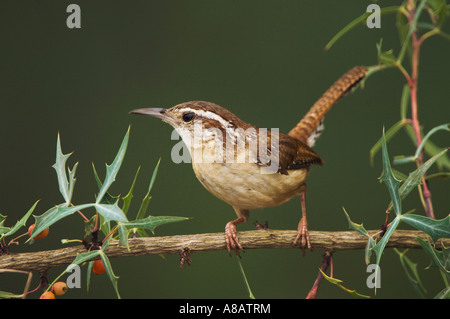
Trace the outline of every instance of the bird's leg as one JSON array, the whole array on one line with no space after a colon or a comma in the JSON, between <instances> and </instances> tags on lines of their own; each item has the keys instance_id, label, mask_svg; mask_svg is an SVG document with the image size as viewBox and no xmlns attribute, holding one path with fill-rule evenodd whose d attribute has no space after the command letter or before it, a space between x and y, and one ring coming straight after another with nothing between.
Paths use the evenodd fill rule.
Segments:
<instances>
[{"instance_id":1,"label":"bird's leg","mask_svg":"<svg viewBox=\"0 0 450 319\"><path fill-rule=\"evenodd\" d=\"M239 243L236 232L236 225L247 222L249 218L249 210L243 210L233 207L238 217L238 218L234 220L227 223L225 227L225 239L227 247L228 252L231 257L231 249L233 249L238 257L240 258L239 249L243 250L243 246Z\"/></svg>"},{"instance_id":2,"label":"bird's leg","mask_svg":"<svg viewBox=\"0 0 450 319\"><path fill-rule=\"evenodd\" d=\"M305 196L306 198L306 186L301 192L300 194L302 210L302 217L298 225L297 234L294 241L294 245L296 245L299 239L301 238L301 240L302 254L305 255L305 247L306 247L311 250L311 247L308 230L307 224L306 211Z\"/></svg>"}]
</instances>

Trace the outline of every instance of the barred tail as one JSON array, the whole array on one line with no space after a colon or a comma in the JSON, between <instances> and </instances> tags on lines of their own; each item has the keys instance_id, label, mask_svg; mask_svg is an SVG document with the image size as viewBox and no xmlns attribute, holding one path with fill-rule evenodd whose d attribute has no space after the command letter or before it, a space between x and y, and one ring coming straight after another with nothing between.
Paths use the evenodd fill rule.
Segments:
<instances>
[{"instance_id":1,"label":"barred tail","mask_svg":"<svg viewBox=\"0 0 450 319\"><path fill-rule=\"evenodd\" d=\"M353 88L363 80L368 70L368 68L364 66L357 66L346 73L335 82L311 108L298 124L289 132L289 135L312 147L316 140L323 130L323 120L325 115L334 104L348 93Z\"/></svg>"}]
</instances>

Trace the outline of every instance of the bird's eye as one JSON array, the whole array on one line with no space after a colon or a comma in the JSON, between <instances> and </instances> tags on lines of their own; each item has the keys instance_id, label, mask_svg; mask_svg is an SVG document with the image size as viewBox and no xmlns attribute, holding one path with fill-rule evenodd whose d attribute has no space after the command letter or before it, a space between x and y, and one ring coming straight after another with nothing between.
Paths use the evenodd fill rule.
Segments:
<instances>
[{"instance_id":1,"label":"bird's eye","mask_svg":"<svg viewBox=\"0 0 450 319\"><path fill-rule=\"evenodd\" d=\"M191 112L183 114L182 118L184 122L189 122L194 118L195 114Z\"/></svg>"}]
</instances>

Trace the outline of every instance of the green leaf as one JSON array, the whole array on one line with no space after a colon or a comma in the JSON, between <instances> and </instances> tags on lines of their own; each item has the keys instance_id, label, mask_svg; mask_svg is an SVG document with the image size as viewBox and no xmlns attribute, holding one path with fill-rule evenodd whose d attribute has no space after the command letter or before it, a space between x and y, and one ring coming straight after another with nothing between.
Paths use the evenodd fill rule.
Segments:
<instances>
[{"instance_id":1,"label":"green leaf","mask_svg":"<svg viewBox=\"0 0 450 319\"><path fill-rule=\"evenodd\" d=\"M424 148L424 150L426 154L433 157L434 156L444 150L445 148L440 147L436 145L430 140L429 140L425 143ZM441 170L445 169L450 170L450 160L446 153L446 155L439 158L436 162L436 164L439 170ZM416 139L415 134L411 126L410 127L409 125L405 127L408 135L411 139L413 143L416 143Z\"/></svg>"},{"instance_id":2,"label":"green leaf","mask_svg":"<svg viewBox=\"0 0 450 319\"><path fill-rule=\"evenodd\" d=\"M68 154L63 154L61 149L60 138L59 133L57 137L56 159L55 164L52 166L55 170L57 174L57 178L60 192L65 200L66 204L69 204L71 201L72 194L75 181L74 177L77 166L77 164L75 164L72 171L69 170L69 181L68 181L65 169L67 160L72 153Z\"/></svg>"},{"instance_id":3,"label":"green leaf","mask_svg":"<svg viewBox=\"0 0 450 319\"><path fill-rule=\"evenodd\" d=\"M417 237L416 239L425 251L430 257L433 265L437 267L445 276L447 280L450 279L450 248L443 248L442 251L437 250L432 246L430 242Z\"/></svg>"},{"instance_id":4,"label":"green leaf","mask_svg":"<svg viewBox=\"0 0 450 319\"><path fill-rule=\"evenodd\" d=\"M66 272L71 271L71 270L75 265L79 265L83 263L94 259L102 254L103 254L102 250L94 250L90 251L82 253L78 253L76 257L72 263L66 267L65 273Z\"/></svg>"},{"instance_id":5,"label":"green leaf","mask_svg":"<svg viewBox=\"0 0 450 319\"><path fill-rule=\"evenodd\" d=\"M1 236L0 237L0 238L8 236L13 234L22 227L26 225L26 222L34 210L36 206L39 201L36 201L34 204L22 218L10 229L6 227L4 228L7 228L7 232Z\"/></svg>"},{"instance_id":6,"label":"green leaf","mask_svg":"<svg viewBox=\"0 0 450 319\"><path fill-rule=\"evenodd\" d=\"M82 253L78 253L76 257L72 263L68 265L64 271L54 279L52 283L48 286L47 291L53 286L53 284L57 282L61 276L63 276L66 272L70 272L76 265L79 265L85 262L95 258L101 254L103 252L100 250L93 250L86 252Z\"/></svg>"},{"instance_id":7,"label":"green leaf","mask_svg":"<svg viewBox=\"0 0 450 319\"><path fill-rule=\"evenodd\" d=\"M412 214L404 215L401 216L401 220L411 226L428 234L434 242L441 238L450 238L450 215L449 215L443 219L439 220L429 218L424 216Z\"/></svg>"},{"instance_id":8,"label":"green leaf","mask_svg":"<svg viewBox=\"0 0 450 319\"><path fill-rule=\"evenodd\" d=\"M419 274L417 270L417 266L418 264L411 261L406 255L407 249L402 252L396 249L393 250L399 255L400 259L400 261L408 279L414 289L420 297L425 298L426 289L424 287L420 279L420 278Z\"/></svg>"},{"instance_id":9,"label":"green leaf","mask_svg":"<svg viewBox=\"0 0 450 319\"><path fill-rule=\"evenodd\" d=\"M406 125L407 125L407 121L403 120L401 120L396 123L390 128L386 131L385 136L386 142L390 140L398 131ZM370 162L373 167L373 162L375 154L381 149L382 143L382 138L380 138L374 145L371 149L370 152Z\"/></svg>"},{"instance_id":10,"label":"green leaf","mask_svg":"<svg viewBox=\"0 0 450 319\"><path fill-rule=\"evenodd\" d=\"M126 216L127 213L133 197L133 193L135 185L140 169L140 167L138 167L138 168L131 186L129 191L126 196L123 197L123 205L122 210Z\"/></svg>"},{"instance_id":11,"label":"green leaf","mask_svg":"<svg viewBox=\"0 0 450 319\"><path fill-rule=\"evenodd\" d=\"M449 299L450 297L450 287L446 287L438 293L434 298L435 299Z\"/></svg>"},{"instance_id":12,"label":"green leaf","mask_svg":"<svg viewBox=\"0 0 450 319\"><path fill-rule=\"evenodd\" d=\"M325 279L329 282L337 286L348 293L355 297L371 298L369 297L371 296L363 295L361 294L356 292L356 290L351 290L345 287L341 284L343 281L336 278L328 277L330 276L326 275L319 267L319 270L322 274Z\"/></svg>"},{"instance_id":13,"label":"green leaf","mask_svg":"<svg viewBox=\"0 0 450 319\"><path fill-rule=\"evenodd\" d=\"M445 0L428 0L427 3L432 9L436 20L436 27L441 28L442 28L447 17L448 13L448 9Z\"/></svg>"},{"instance_id":14,"label":"green leaf","mask_svg":"<svg viewBox=\"0 0 450 319\"><path fill-rule=\"evenodd\" d=\"M346 216L350 228L357 231L368 238L368 241L365 248L365 263L368 264L370 263L370 258L372 250L376 243L372 236L368 233L366 229L364 228L362 223L360 224L354 223L350 218L347 212L346 211L344 207L343 210Z\"/></svg>"},{"instance_id":15,"label":"green leaf","mask_svg":"<svg viewBox=\"0 0 450 319\"><path fill-rule=\"evenodd\" d=\"M147 229L154 233L155 228L161 225L169 223L184 221L190 219L185 217L171 216L151 216L151 215L143 219L140 219L123 223L126 227L131 228L136 228Z\"/></svg>"},{"instance_id":16,"label":"green leaf","mask_svg":"<svg viewBox=\"0 0 450 319\"><path fill-rule=\"evenodd\" d=\"M398 59L399 63L403 60L406 50L409 46L409 41L414 30L416 30L416 26L425 4L428 0L421 0L419 4L416 8L413 19L410 25L408 32L404 38L403 40L402 47L400 51Z\"/></svg>"},{"instance_id":17,"label":"green leaf","mask_svg":"<svg viewBox=\"0 0 450 319\"><path fill-rule=\"evenodd\" d=\"M427 142L430 137L431 136L435 133L440 130L450 131L450 123L441 125L435 127L429 131L423 139L421 145L418 147L414 156L416 158L418 158L424 146Z\"/></svg>"},{"instance_id":18,"label":"green leaf","mask_svg":"<svg viewBox=\"0 0 450 319\"><path fill-rule=\"evenodd\" d=\"M381 46L378 50L378 63L382 65L393 66L395 66L396 62L396 58L394 54L393 55L393 50L391 49L387 51L381 51Z\"/></svg>"},{"instance_id":19,"label":"green leaf","mask_svg":"<svg viewBox=\"0 0 450 319\"><path fill-rule=\"evenodd\" d=\"M242 265L239 257L237 256L236 255L238 263L241 273L242 276L248 292L249 294L249 298L251 299L255 299L254 295L253 294L249 284Z\"/></svg>"},{"instance_id":20,"label":"green leaf","mask_svg":"<svg viewBox=\"0 0 450 319\"><path fill-rule=\"evenodd\" d=\"M329 41L325 47L325 50L329 50L342 36L352 29L360 24L363 24L371 14L370 12L366 12L360 16L352 21L348 24L342 29ZM380 14L384 14L393 13L397 12L399 10L400 6L392 6L390 7L383 8L380 10Z\"/></svg>"},{"instance_id":21,"label":"green leaf","mask_svg":"<svg viewBox=\"0 0 450 319\"><path fill-rule=\"evenodd\" d=\"M399 187L400 181L396 179L392 171L390 163L386 144L385 135L383 129L382 142L382 150L383 168L383 172L380 178L386 185L389 191L391 199L393 202L394 209L397 215L400 215L402 211L400 198L399 191Z\"/></svg>"},{"instance_id":22,"label":"green leaf","mask_svg":"<svg viewBox=\"0 0 450 319\"><path fill-rule=\"evenodd\" d=\"M147 210L148 205L151 198L150 194L154 184L159 167L161 159L159 159L156 166L155 166L151 179L148 190L142 201L139 211L138 211L136 219L142 219L145 217Z\"/></svg>"},{"instance_id":23,"label":"green leaf","mask_svg":"<svg viewBox=\"0 0 450 319\"><path fill-rule=\"evenodd\" d=\"M103 184L100 190L96 200L96 204L99 204L102 200L104 196L108 189L115 180L117 174L124 158L128 143L129 135L130 128L129 127L124 138L117 154L112 164L110 165L106 165L106 176Z\"/></svg>"},{"instance_id":24,"label":"green leaf","mask_svg":"<svg viewBox=\"0 0 450 319\"><path fill-rule=\"evenodd\" d=\"M408 195L421 181L422 176L426 173L429 168L448 150L445 149L434 156L415 170L409 174L408 178L403 182L398 191L401 200L405 199ZM392 202L390 206L392 208Z\"/></svg>"},{"instance_id":25,"label":"green leaf","mask_svg":"<svg viewBox=\"0 0 450 319\"><path fill-rule=\"evenodd\" d=\"M111 264L107 256L103 251L103 246L102 248L102 254L100 254L101 259L105 268L107 274L111 282L116 293L118 298L120 299L120 297L118 289L118 281L119 277L115 275L111 266Z\"/></svg>"},{"instance_id":26,"label":"green leaf","mask_svg":"<svg viewBox=\"0 0 450 319\"><path fill-rule=\"evenodd\" d=\"M365 228L364 228L362 223L360 224L354 223L350 218L344 207L343 206L343 210L346 216L350 228L357 231L363 235L369 237L371 237L370 236Z\"/></svg>"},{"instance_id":27,"label":"green leaf","mask_svg":"<svg viewBox=\"0 0 450 319\"><path fill-rule=\"evenodd\" d=\"M104 219L104 223L106 223L110 221L114 221L125 222L128 220L123 212L116 203L116 204L94 204L95 207L98 212Z\"/></svg>"},{"instance_id":28,"label":"green leaf","mask_svg":"<svg viewBox=\"0 0 450 319\"><path fill-rule=\"evenodd\" d=\"M365 248L365 252L364 256L365 260L365 264L368 265L370 264L370 260L372 252L373 247L376 245L376 241L374 240L372 236L370 236L368 240Z\"/></svg>"},{"instance_id":29,"label":"green leaf","mask_svg":"<svg viewBox=\"0 0 450 319\"><path fill-rule=\"evenodd\" d=\"M101 201L101 204L114 204L118 202L120 197L121 196L112 196L110 193L106 192L103 197ZM95 179L99 188L99 191L102 187L102 183L99 177L98 176L94 163L92 163L92 165L94 176Z\"/></svg>"},{"instance_id":30,"label":"green leaf","mask_svg":"<svg viewBox=\"0 0 450 319\"><path fill-rule=\"evenodd\" d=\"M119 245L123 245L124 246L129 250L128 239L129 230L127 228L123 223L119 223L118 227L119 239Z\"/></svg>"},{"instance_id":31,"label":"green leaf","mask_svg":"<svg viewBox=\"0 0 450 319\"><path fill-rule=\"evenodd\" d=\"M381 257L390 237L397 227L400 221L400 216L402 215L397 215L391 223L387 229L386 233L384 235L381 239L372 249L376 254L376 262L377 266L379 266L380 265ZM376 267L375 277L377 277L377 273L379 268L380 267Z\"/></svg>"},{"instance_id":32,"label":"green leaf","mask_svg":"<svg viewBox=\"0 0 450 319\"><path fill-rule=\"evenodd\" d=\"M89 292L90 282L91 279L93 266L95 261L91 261L89 262L88 263L86 273L86 282L87 288L86 286L87 292Z\"/></svg>"},{"instance_id":33,"label":"green leaf","mask_svg":"<svg viewBox=\"0 0 450 319\"><path fill-rule=\"evenodd\" d=\"M86 204L74 206L68 206L64 203L53 207L48 210L43 214L39 216L35 216L35 226L31 235L30 239L55 223L60 220L80 210L94 206L96 204Z\"/></svg>"},{"instance_id":34,"label":"green leaf","mask_svg":"<svg viewBox=\"0 0 450 319\"><path fill-rule=\"evenodd\" d=\"M23 297L23 294L16 294L9 292L4 291L0 291L0 299L18 299Z\"/></svg>"},{"instance_id":35,"label":"green leaf","mask_svg":"<svg viewBox=\"0 0 450 319\"><path fill-rule=\"evenodd\" d=\"M400 115L402 120L405 120L407 115L407 111L409 102L410 94L410 88L408 84L405 84L403 87L401 99L400 104Z\"/></svg>"}]
</instances>

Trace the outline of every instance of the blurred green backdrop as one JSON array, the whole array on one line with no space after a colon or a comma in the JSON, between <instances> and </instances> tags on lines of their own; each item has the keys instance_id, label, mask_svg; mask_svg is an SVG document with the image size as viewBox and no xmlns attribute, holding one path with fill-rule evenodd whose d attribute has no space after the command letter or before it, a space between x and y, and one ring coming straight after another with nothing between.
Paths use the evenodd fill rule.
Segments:
<instances>
[{"instance_id":1,"label":"blurred green backdrop","mask_svg":"<svg viewBox=\"0 0 450 319\"><path fill-rule=\"evenodd\" d=\"M134 215L146 190L155 164L162 158L150 205L150 214L194 217L191 221L160 226L155 235L187 234L223 231L226 222L236 217L233 209L207 192L196 179L190 164L174 164L170 157L171 148L177 141L170 141L171 127L155 119L128 115L131 109L145 107L168 107L190 100L208 100L228 108L242 119L255 125L289 131L309 108L336 79L353 66L377 64L376 43L383 37L383 48L400 51L394 15L382 16L382 29L370 29L361 25L345 36L328 53L322 49L337 31L365 11L370 1L149 1L75 1L81 8L81 29L67 29L66 22L68 1L1 1L0 6L1 73L0 98L1 110L0 213L8 216L6 224L10 225L22 216L36 200L41 199L34 214L38 215L62 201L53 167L57 132L61 134L63 153L73 152L68 166L80 161L73 202L79 204L92 201L97 190L90 163L95 163L100 176L105 176L104 162L111 163L127 129L131 123L130 143L124 163L112 190L117 194L127 192L139 165L141 169L130 214ZM384 211L389 201L386 187L377 180L381 173L379 155L371 168L368 151L381 135L383 126L389 127L399 120L399 103L404 79L397 70L389 69L371 77L364 88L345 98L326 116L324 133L314 148L325 159L325 166L313 168L308 180L307 212L310 230L348 230L348 225L342 210L343 205L354 221L376 230L384 221ZM221 251L192 254L192 265L180 270L177 255L112 259L113 270L120 276L119 287L122 298L248 298L236 259ZM315 251L303 257L298 249L246 251L241 261L256 298L304 298L314 283L321 260L321 251ZM449 120L449 41L436 37L426 41L421 52L419 93L420 121L426 131ZM367 287L363 251L338 252L334 256L334 275L348 287L377 298L416 298L394 250L386 250L382 262L382 287L375 296ZM282 206L251 212L249 223L239 226L238 230L253 229L252 221L267 222L272 229L296 229L301 214L300 200L296 198ZM83 233L83 221L77 214L55 224L46 240L11 248L16 252L61 248L60 238L80 238ZM83 288L71 290L64 298L114 298L115 294L107 277L97 276L92 279L90 291L86 293L83 271ZM423 270L430 262L420 250L408 254L418 264L424 285L432 296L443 288L440 276L432 270ZM430 184L437 218L448 215L448 181L435 180ZM408 137L402 133L389 143L390 155L412 154L413 148ZM23 276L2 274L0 278L0 290L20 292L26 280ZM319 298L346 298L350 296L325 281L319 289ZM416 207L423 213L415 193L405 201L405 211ZM437 134L432 141L441 146L448 146L448 135ZM51 280L63 270L54 268L48 275ZM381 6L391 5L391 1L378 1ZM35 273L32 288L39 278Z\"/></svg>"}]
</instances>

